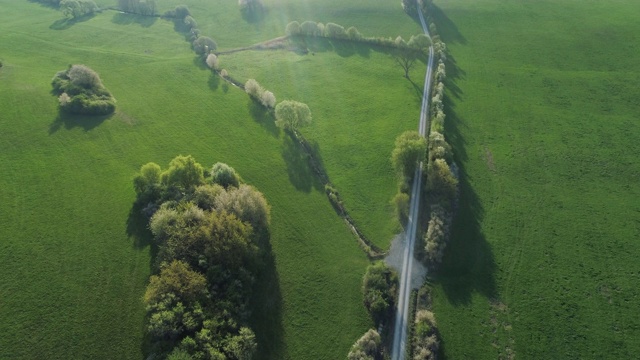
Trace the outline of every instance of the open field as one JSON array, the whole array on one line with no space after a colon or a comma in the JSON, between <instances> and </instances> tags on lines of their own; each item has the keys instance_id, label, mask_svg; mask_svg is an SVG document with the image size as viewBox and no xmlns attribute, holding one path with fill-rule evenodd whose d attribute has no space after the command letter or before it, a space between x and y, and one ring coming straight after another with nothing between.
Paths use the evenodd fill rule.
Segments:
<instances>
[{"instance_id":1,"label":"open field","mask_svg":"<svg viewBox=\"0 0 640 360\"><path fill-rule=\"evenodd\" d=\"M210 72L197 64L188 44L167 20L150 20L109 11L77 23L62 22L59 11L27 1L0 0L0 56L4 64L0 72L0 167L1 224L0 261L0 358L141 358L144 351L142 294L149 274L149 247L144 234L127 223L134 195L130 180L141 164L151 161L164 165L177 154L191 154L205 166L221 160L235 167L246 181L261 189L272 206L272 242L279 286L266 301L274 313L256 317L258 339L269 346L260 352L265 359L333 359L343 357L354 340L371 325L361 301L360 284L367 260L343 222L337 217L297 149L270 126L242 92L210 76ZM391 112L413 117L409 104L394 102L368 110L386 113L372 115L375 126L371 132L383 149L371 149L363 143L362 155L344 136L333 136L328 118L337 118L345 123L335 125L338 132L359 134L358 141L367 139L366 116L347 112L335 116L328 100L314 100L313 90L327 96L319 79L311 81L299 93L258 73L254 76L275 93L309 102L319 125L309 128L309 138L316 141L331 176L365 225L384 222L370 232L391 234L394 228L387 203L395 188L387 159L394 136L405 127L382 122ZM59 115L50 85L51 76L71 63L84 63L96 70L118 101L118 112L109 118L87 119ZM329 53L315 56L333 68L322 67L330 87L348 71L360 71L350 79L370 89L358 101L380 104L414 91L385 55L370 52L370 57L350 56L343 69L334 65L344 59ZM319 20L358 26L363 33L374 35L411 34L416 27L395 2L353 2L352 8L327 0L325 6L308 5ZM204 35L213 36L222 47L236 47L279 36L289 19L270 11L260 26L242 19L233 1L233 15L210 25L205 1L193 1L194 14ZM359 173L384 179L360 184L356 176L339 173L348 170L352 161ZM281 6L302 15L305 3L266 2L269 8ZM364 72L367 66L378 72L390 69L396 78L388 85L386 76ZM366 213L371 204L381 204L374 220L366 223ZM382 193L369 202L366 188ZM397 120L412 129L416 118ZM159 0L160 12L176 4ZM392 97L371 90L386 86ZM358 84L344 90L350 96L355 94ZM383 246L389 240L380 235L375 242ZM396 9L390 17L380 9ZM339 100L340 106L356 106ZM356 119L349 127L348 116Z\"/></svg>"},{"instance_id":2,"label":"open field","mask_svg":"<svg viewBox=\"0 0 640 360\"><path fill-rule=\"evenodd\" d=\"M640 266L636 256L640 251L640 170L637 117L640 112L640 46L638 41L640 9L635 1L598 2L570 1L539 1L451 0L436 2L435 22L452 55L448 65L447 132L463 174L461 206L441 276L436 280L434 301L447 358L524 358L634 358L640 351L640 321L638 317Z\"/></svg>"}]
</instances>

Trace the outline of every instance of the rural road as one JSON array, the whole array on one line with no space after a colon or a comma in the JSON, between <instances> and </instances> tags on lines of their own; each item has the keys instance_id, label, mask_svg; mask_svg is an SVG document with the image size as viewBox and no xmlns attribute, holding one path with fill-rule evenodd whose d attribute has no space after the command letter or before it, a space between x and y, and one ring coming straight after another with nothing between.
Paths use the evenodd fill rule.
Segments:
<instances>
[{"instance_id":1,"label":"rural road","mask_svg":"<svg viewBox=\"0 0 640 360\"><path fill-rule=\"evenodd\" d=\"M397 307L395 319L394 337L392 349L392 360L404 360L406 353L407 337L409 321L408 315L411 290L411 271L413 266L415 242L417 233L417 224L419 213L421 189L422 185L422 163L420 163L415 172L412 187L408 223L405 232L406 237L403 260L402 271L400 275L400 282ZM424 84L422 104L419 125L419 133L425 137L428 128L427 123L429 107L429 91L431 87L431 83L433 63L434 59L433 46L429 47L429 56ZM428 28L422 12L419 0L417 0L418 12L422 27L425 34L429 36Z\"/></svg>"}]
</instances>

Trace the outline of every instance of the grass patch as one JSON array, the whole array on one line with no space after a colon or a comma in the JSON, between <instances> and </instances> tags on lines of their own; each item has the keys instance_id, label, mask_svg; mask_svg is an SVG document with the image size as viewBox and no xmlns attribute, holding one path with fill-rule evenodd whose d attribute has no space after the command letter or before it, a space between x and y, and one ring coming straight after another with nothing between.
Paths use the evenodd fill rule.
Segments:
<instances>
[{"instance_id":1,"label":"grass patch","mask_svg":"<svg viewBox=\"0 0 640 360\"><path fill-rule=\"evenodd\" d=\"M640 273L635 256L640 250L638 220L640 191L637 138L640 132L636 119L640 109L637 83L640 76L640 49L634 37L640 29L638 5L630 0L604 4L569 1L515 2L457 0L436 2L435 22L449 50L446 132L463 175L461 208L455 222L453 235L434 294L434 308L443 338L445 355L450 358L492 358L514 356L526 358L630 358L639 352L640 325L635 304L640 294L636 286Z\"/></svg>"}]
</instances>

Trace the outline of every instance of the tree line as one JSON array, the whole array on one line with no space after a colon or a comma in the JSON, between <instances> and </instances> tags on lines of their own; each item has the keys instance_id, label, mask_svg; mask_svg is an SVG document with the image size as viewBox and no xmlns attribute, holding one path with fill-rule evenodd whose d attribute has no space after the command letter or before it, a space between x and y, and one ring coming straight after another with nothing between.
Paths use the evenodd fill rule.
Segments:
<instances>
[{"instance_id":1,"label":"tree line","mask_svg":"<svg viewBox=\"0 0 640 360\"><path fill-rule=\"evenodd\" d=\"M151 341L150 357L157 359L252 359L257 350L256 336L247 324L251 311L249 300L257 274L262 270L262 259L269 240L270 207L262 194L252 186L245 184L234 169L223 163L215 163L210 170L206 170L190 156L176 156L164 171L157 163L144 164L132 182L137 195L137 206L149 220L149 225L157 251L153 265L155 270L149 281L143 300L147 311L147 332Z\"/></svg>"},{"instance_id":2,"label":"tree line","mask_svg":"<svg viewBox=\"0 0 640 360\"><path fill-rule=\"evenodd\" d=\"M61 110L70 113L92 115L106 115L114 112L116 100L112 95L104 86L98 74L90 68L84 65L70 65L68 69L57 72L52 80L53 91L58 97L59 105Z\"/></svg>"}]
</instances>

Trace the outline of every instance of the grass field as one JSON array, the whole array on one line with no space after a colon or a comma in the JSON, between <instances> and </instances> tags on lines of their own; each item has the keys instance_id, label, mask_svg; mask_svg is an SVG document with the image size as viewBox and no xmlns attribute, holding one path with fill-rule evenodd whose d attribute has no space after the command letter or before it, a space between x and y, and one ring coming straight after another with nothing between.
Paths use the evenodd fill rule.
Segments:
<instances>
[{"instance_id":1,"label":"grass field","mask_svg":"<svg viewBox=\"0 0 640 360\"><path fill-rule=\"evenodd\" d=\"M638 160L640 128L637 119L640 109L640 46L638 41L640 9L635 1L598 2L592 1L539 1L452 0L436 1L435 22L452 55L448 66L447 131L463 173L461 207L454 226L454 234L442 272L435 285L435 310L443 337L446 358L508 358L510 353L519 358L635 358L640 351L640 321L638 317L640 266L636 256L640 251L640 164Z\"/></svg>"},{"instance_id":2,"label":"grass field","mask_svg":"<svg viewBox=\"0 0 640 360\"><path fill-rule=\"evenodd\" d=\"M151 161L164 165L177 154L191 154L205 166L221 160L235 167L245 180L262 190L272 206L272 241L278 285L264 301L274 313L256 315L258 340L264 345L259 354L266 359L334 359L344 357L352 343L371 325L362 303L360 284L367 260L343 222L335 214L299 151L255 109L244 93L219 81L196 62L188 44L169 21L136 17L109 11L76 23L62 21L60 12L33 2L0 0L0 57L4 65L0 70L0 199L1 238L0 249L0 358L87 358L138 359L144 354L144 312L141 299L150 269L149 247L129 223L134 194L130 181L141 164ZM314 57L318 63L291 68L306 74L299 91L284 82L267 77L295 54L279 54L278 62L253 64L267 69L251 74L278 95L310 102L317 124L308 129L308 137L317 143L324 163L355 215L378 244L385 245L395 226L386 204L396 188L387 159L395 134L414 125L413 96L406 104L397 101L414 90L386 55L373 52L343 58L328 52ZM246 45L281 35L290 18L330 21L358 26L362 33L374 35L411 35L417 28L394 1L265 2L270 10L263 20L251 23L242 18L234 1L210 6L210 1L187 1L204 34L215 38L223 49ZM50 94L50 78L71 63L84 63L98 72L119 103L117 113L107 118L78 118L58 114L55 98ZM339 78L355 71L343 93L363 103L334 99L337 105L351 108L342 112L320 96L333 96L329 86L338 86ZM332 127L345 134L354 133L355 144L344 135L331 134ZM365 142L368 131L375 137L376 150ZM158 0L160 12L177 4ZM367 92L357 95L358 81ZM393 81L379 72L393 72ZM369 176L361 184L357 176Z\"/></svg>"}]
</instances>

